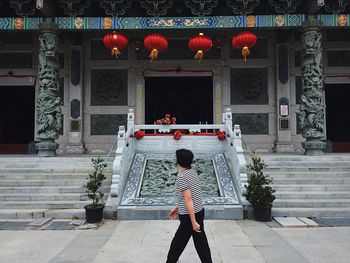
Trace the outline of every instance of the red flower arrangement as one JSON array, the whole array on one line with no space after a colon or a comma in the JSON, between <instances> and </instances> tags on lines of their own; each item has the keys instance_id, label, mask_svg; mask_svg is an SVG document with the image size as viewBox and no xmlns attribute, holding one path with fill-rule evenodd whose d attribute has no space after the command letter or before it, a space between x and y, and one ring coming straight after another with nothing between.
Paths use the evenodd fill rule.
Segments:
<instances>
[{"instance_id":1,"label":"red flower arrangement","mask_svg":"<svg viewBox=\"0 0 350 263\"><path fill-rule=\"evenodd\" d=\"M221 130L220 130L216 132L216 134L219 140L225 140L226 139L226 135L225 131Z\"/></svg>"},{"instance_id":2,"label":"red flower arrangement","mask_svg":"<svg viewBox=\"0 0 350 263\"><path fill-rule=\"evenodd\" d=\"M171 115L169 114L165 114L165 117L161 119L156 120L156 124L159 125L165 124L164 125L176 124L176 117L171 117Z\"/></svg>"},{"instance_id":3,"label":"red flower arrangement","mask_svg":"<svg viewBox=\"0 0 350 263\"><path fill-rule=\"evenodd\" d=\"M178 130L174 132L173 138L176 140L180 140L181 136L183 135L181 131Z\"/></svg>"},{"instance_id":4,"label":"red flower arrangement","mask_svg":"<svg viewBox=\"0 0 350 263\"><path fill-rule=\"evenodd\" d=\"M134 133L134 137L138 140L142 139L145 135L143 131L139 130L138 130Z\"/></svg>"}]
</instances>

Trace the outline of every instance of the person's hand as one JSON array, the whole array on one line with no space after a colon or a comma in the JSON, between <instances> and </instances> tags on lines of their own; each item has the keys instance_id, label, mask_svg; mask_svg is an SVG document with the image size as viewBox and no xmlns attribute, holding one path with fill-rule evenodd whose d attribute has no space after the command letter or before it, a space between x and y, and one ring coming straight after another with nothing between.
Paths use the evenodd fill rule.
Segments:
<instances>
[{"instance_id":1,"label":"person's hand","mask_svg":"<svg viewBox=\"0 0 350 263\"><path fill-rule=\"evenodd\" d=\"M176 207L172 209L169 214L169 218L173 220L174 218L175 220L178 212L178 207Z\"/></svg>"},{"instance_id":2,"label":"person's hand","mask_svg":"<svg viewBox=\"0 0 350 263\"><path fill-rule=\"evenodd\" d=\"M192 224L193 230L198 233L202 232L200 230L200 226L195 220Z\"/></svg>"}]
</instances>

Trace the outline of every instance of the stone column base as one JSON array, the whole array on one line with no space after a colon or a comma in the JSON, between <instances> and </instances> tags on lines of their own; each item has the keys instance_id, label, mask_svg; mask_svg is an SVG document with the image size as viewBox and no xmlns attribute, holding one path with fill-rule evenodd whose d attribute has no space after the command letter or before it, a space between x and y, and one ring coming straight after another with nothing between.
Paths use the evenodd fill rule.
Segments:
<instances>
[{"instance_id":1,"label":"stone column base","mask_svg":"<svg viewBox=\"0 0 350 263\"><path fill-rule=\"evenodd\" d=\"M302 144L304 149L305 149L305 155L322 155L324 154L325 146L326 148L326 143L320 140L307 140Z\"/></svg>"},{"instance_id":2,"label":"stone column base","mask_svg":"<svg viewBox=\"0 0 350 263\"><path fill-rule=\"evenodd\" d=\"M37 155L43 157L51 157L56 156L56 150L57 150L59 145L56 143L52 141L41 141L36 144L36 148L38 152Z\"/></svg>"},{"instance_id":3,"label":"stone column base","mask_svg":"<svg viewBox=\"0 0 350 263\"><path fill-rule=\"evenodd\" d=\"M67 145L65 152L71 154L82 154L86 153L86 150L85 145L81 144L69 144L71 145Z\"/></svg>"},{"instance_id":4,"label":"stone column base","mask_svg":"<svg viewBox=\"0 0 350 263\"><path fill-rule=\"evenodd\" d=\"M290 142L276 142L275 147L275 152L278 153L291 153L295 152L294 145Z\"/></svg>"}]
</instances>

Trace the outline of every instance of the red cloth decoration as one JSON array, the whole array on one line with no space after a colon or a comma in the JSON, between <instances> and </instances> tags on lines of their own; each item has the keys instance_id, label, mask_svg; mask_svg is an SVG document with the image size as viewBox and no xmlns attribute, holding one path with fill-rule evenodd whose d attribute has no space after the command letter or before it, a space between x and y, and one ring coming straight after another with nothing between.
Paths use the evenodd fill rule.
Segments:
<instances>
[{"instance_id":1,"label":"red cloth decoration","mask_svg":"<svg viewBox=\"0 0 350 263\"><path fill-rule=\"evenodd\" d=\"M251 48L256 44L257 40L257 38L255 34L251 32L247 31L246 32L242 32L237 35L233 37L232 42L232 47L237 48L235 49L240 49L242 50L242 54L246 62L246 58L250 53L249 48Z\"/></svg>"},{"instance_id":2,"label":"red cloth decoration","mask_svg":"<svg viewBox=\"0 0 350 263\"><path fill-rule=\"evenodd\" d=\"M194 57L194 58L199 59L200 62L203 57L204 53L205 52L209 51L212 46L212 40L204 35L203 33L199 33L199 35L190 39L188 45L191 50L196 52L196 54Z\"/></svg>"},{"instance_id":3,"label":"red cloth decoration","mask_svg":"<svg viewBox=\"0 0 350 263\"><path fill-rule=\"evenodd\" d=\"M145 135L143 131L139 130L138 130L134 133L134 137L138 140L142 139Z\"/></svg>"},{"instance_id":4,"label":"red cloth decoration","mask_svg":"<svg viewBox=\"0 0 350 263\"><path fill-rule=\"evenodd\" d=\"M116 56L117 59L118 57L121 53L120 51L128 45L128 41L126 37L123 35L114 31L106 34L103 39L103 42L106 48L111 49L111 54Z\"/></svg>"},{"instance_id":5,"label":"red cloth decoration","mask_svg":"<svg viewBox=\"0 0 350 263\"><path fill-rule=\"evenodd\" d=\"M181 136L183 135L181 131L178 130L174 132L173 138L176 140L180 140Z\"/></svg>"},{"instance_id":6,"label":"red cloth decoration","mask_svg":"<svg viewBox=\"0 0 350 263\"><path fill-rule=\"evenodd\" d=\"M153 34L149 34L144 40L144 44L146 48L150 51L150 55L149 56L151 59L151 61L157 58L159 53L165 51L168 46L168 42L166 38L159 34L155 33Z\"/></svg>"},{"instance_id":7,"label":"red cloth decoration","mask_svg":"<svg viewBox=\"0 0 350 263\"><path fill-rule=\"evenodd\" d=\"M226 135L225 131L221 130L220 130L216 132L216 134L219 140L225 140L226 139Z\"/></svg>"}]
</instances>

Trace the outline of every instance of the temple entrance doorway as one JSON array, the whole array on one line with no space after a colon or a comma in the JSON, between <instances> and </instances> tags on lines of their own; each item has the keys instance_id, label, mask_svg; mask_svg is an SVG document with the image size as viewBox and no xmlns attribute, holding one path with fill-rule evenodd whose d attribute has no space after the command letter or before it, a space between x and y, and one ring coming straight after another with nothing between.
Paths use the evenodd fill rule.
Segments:
<instances>
[{"instance_id":1,"label":"temple entrance doorway","mask_svg":"<svg viewBox=\"0 0 350 263\"><path fill-rule=\"evenodd\" d=\"M348 114L349 110L350 84L326 84L325 94L326 104L326 113L327 135L327 140L330 140L332 143L332 152L350 152L350 115Z\"/></svg>"},{"instance_id":2,"label":"temple entrance doorway","mask_svg":"<svg viewBox=\"0 0 350 263\"><path fill-rule=\"evenodd\" d=\"M178 124L195 124L204 123L213 124L213 81L212 77L200 77L147 77L145 80L145 118L146 124L152 124L158 119L163 118L166 113L176 117Z\"/></svg>"},{"instance_id":3,"label":"temple entrance doorway","mask_svg":"<svg viewBox=\"0 0 350 263\"><path fill-rule=\"evenodd\" d=\"M28 144L34 140L35 103L35 90L33 86L1 86L0 89L0 154L24 154L28 153Z\"/></svg>"}]
</instances>

